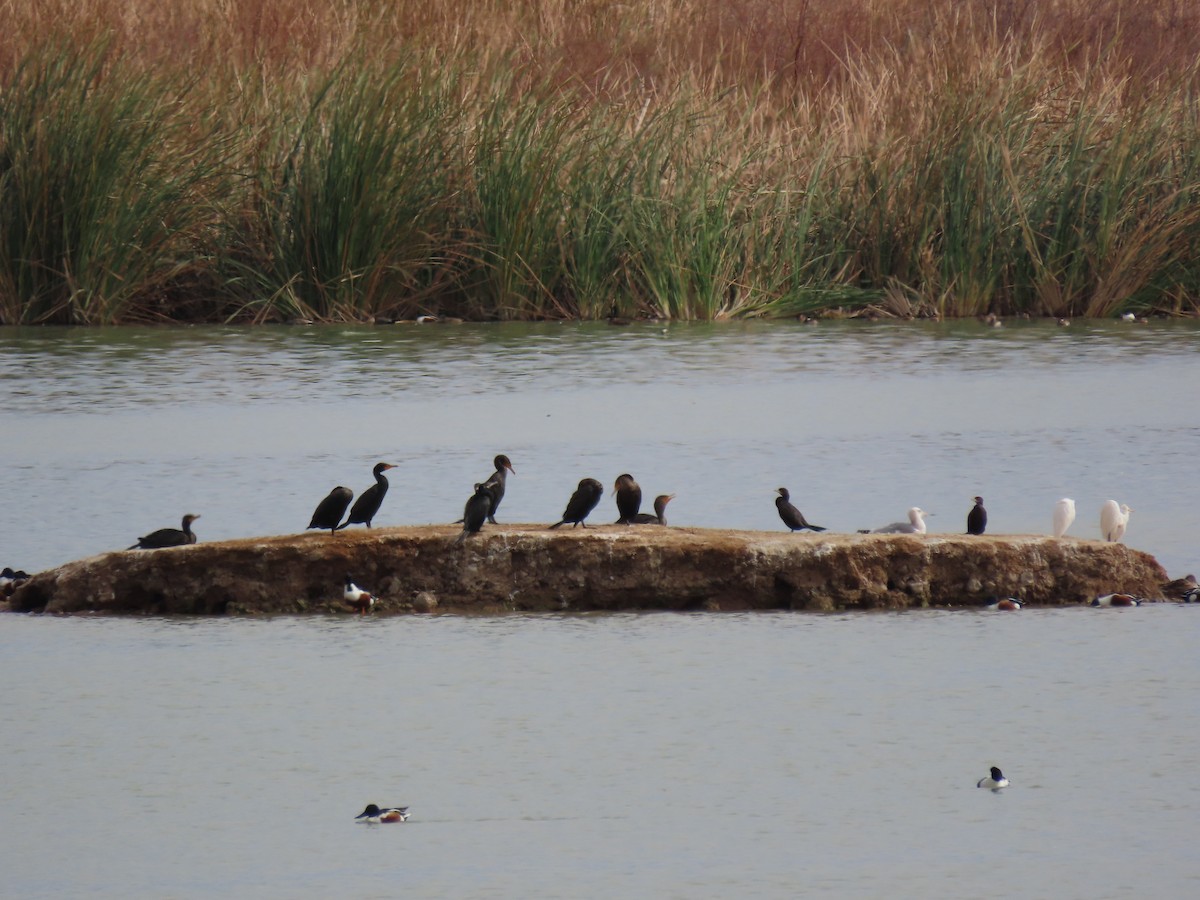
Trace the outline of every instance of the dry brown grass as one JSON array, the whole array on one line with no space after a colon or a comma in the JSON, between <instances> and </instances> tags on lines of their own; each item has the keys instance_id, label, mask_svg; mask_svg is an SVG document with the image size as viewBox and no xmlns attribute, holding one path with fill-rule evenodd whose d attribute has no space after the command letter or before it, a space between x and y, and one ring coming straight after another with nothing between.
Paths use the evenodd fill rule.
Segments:
<instances>
[{"instance_id":1,"label":"dry brown grass","mask_svg":"<svg viewBox=\"0 0 1200 900\"><path fill-rule=\"evenodd\" d=\"M919 77L932 52L944 59L947 50L960 49L959 64L968 66L990 48L1006 44L1017 58L1035 51L1056 57L1065 73L1095 70L1140 81L1189 74L1200 24L1200 6L1188 0L789 0L629 0L535 0L520 3L480 0L441 4L420 0L65 0L3 0L0 9L0 73L10 69L28 47L51 35L69 35L78 40L109 33L124 60L204 74L214 68L291 77L328 68L355 46L382 60L409 48L434 51L441 58L476 59L481 66L515 60L530 82L581 85L599 94L672 90L680 84L702 85L712 90L765 89L781 104L791 103L840 83L866 63L881 56L904 67L892 71L897 78Z\"/></svg>"}]
</instances>

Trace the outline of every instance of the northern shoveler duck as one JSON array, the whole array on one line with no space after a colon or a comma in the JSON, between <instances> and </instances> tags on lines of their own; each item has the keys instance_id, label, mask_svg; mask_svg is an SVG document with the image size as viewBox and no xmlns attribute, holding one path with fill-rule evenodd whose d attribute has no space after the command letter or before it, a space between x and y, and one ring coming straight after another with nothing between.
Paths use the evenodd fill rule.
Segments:
<instances>
[{"instance_id":1,"label":"northern shoveler duck","mask_svg":"<svg viewBox=\"0 0 1200 900\"><path fill-rule=\"evenodd\" d=\"M348 605L353 609L364 615L373 607L375 601L373 595L354 584L350 575L346 575L343 597Z\"/></svg>"},{"instance_id":2,"label":"northern shoveler duck","mask_svg":"<svg viewBox=\"0 0 1200 900\"><path fill-rule=\"evenodd\" d=\"M985 607L989 610L1005 611L1010 610L1020 610L1023 605L1021 601L1015 598L999 598L994 600Z\"/></svg>"},{"instance_id":3,"label":"northern shoveler duck","mask_svg":"<svg viewBox=\"0 0 1200 900\"><path fill-rule=\"evenodd\" d=\"M360 815L356 816L356 821L368 824L375 824L399 822L405 822L409 819L408 807L386 807L382 808L375 804L369 804Z\"/></svg>"},{"instance_id":4,"label":"northern shoveler duck","mask_svg":"<svg viewBox=\"0 0 1200 900\"><path fill-rule=\"evenodd\" d=\"M0 575L0 596L10 596L17 588L31 577L24 570L14 570L10 567L5 567Z\"/></svg>"},{"instance_id":5,"label":"northern shoveler duck","mask_svg":"<svg viewBox=\"0 0 1200 900\"><path fill-rule=\"evenodd\" d=\"M1001 771L998 767L991 767L989 776L980 779L977 783L977 788L986 788L995 792L1000 790L1009 786L1009 782L1003 775Z\"/></svg>"},{"instance_id":6,"label":"northern shoveler duck","mask_svg":"<svg viewBox=\"0 0 1200 900\"><path fill-rule=\"evenodd\" d=\"M1140 606L1143 600L1132 595L1121 593L1114 593L1096 598L1089 605L1093 607L1123 607Z\"/></svg>"},{"instance_id":7,"label":"northern shoveler duck","mask_svg":"<svg viewBox=\"0 0 1200 900\"><path fill-rule=\"evenodd\" d=\"M1162 585L1161 590L1164 596L1171 599L1182 599L1186 602L1194 602L1186 600L1188 594L1200 590L1200 588L1193 574L1188 574L1183 578L1172 580Z\"/></svg>"}]
</instances>

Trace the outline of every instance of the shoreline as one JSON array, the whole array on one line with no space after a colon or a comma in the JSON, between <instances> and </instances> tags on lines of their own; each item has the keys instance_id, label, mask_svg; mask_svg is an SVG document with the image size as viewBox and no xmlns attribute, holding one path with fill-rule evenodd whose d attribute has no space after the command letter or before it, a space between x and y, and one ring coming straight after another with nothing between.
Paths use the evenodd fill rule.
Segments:
<instances>
[{"instance_id":1,"label":"shoreline","mask_svg":"<svg viewBox=\"0 0 1200 900\"><path fill-rule=\"evenodd\" d=\"M741 611L836 611L982 607L993 597L1017 597L1032 606L1071 606L1114 591L1159 600L1168 575L1153 556L1118 543L1034 535L818 535L681 527L603 525L551 531L543 524L493 525L459 545L457 525L405 526L327 534L314 532L203 543L164 550L115 551L75 561L34 575L8 598L9 611L56 614L239 616L334 614L350 612L341 592L347 575L375 596L374 615L423 614L489 615L520 612Z\"/></svg>"}]
</instances>

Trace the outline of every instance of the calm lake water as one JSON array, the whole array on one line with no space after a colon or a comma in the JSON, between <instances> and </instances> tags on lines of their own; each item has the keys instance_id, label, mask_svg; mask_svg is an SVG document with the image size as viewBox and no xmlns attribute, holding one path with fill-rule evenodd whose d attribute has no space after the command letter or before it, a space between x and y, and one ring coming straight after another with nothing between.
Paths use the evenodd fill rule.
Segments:
<instances>
[{"instance_id":1,"label":"calm lake water","mask_svg":"<svg viewBox=\"0 0 1200 900\"><path fill-rule=\"evenodd\" d=\"M1002 897L1041 898L1193 897L1200 891L1196 845L1200 784L1195 777L1200 607L1161 604L1138 609L828 615L800 614L176 621L7 617L0 622L4 776L0 797L0 893L7 897L323 898L332 896L453 898ZM369 801L411 805L408 824L369 827L352 821ZM1001 765L1013 786L997 795L974 786L990 764Z\"/></svg>"},{"instance_id":2,"label":"calm lake water","mask_svg":"<svg viewBox=\"0 0 1200 900\"><path fill-rule=\"evenodd\" d=\"M1196 701L1198 606L830 616L799 614L179 621L0 616L1 897L878 897L1188 897L1200 891L1195 839L1200 793L1191 768L1200 732ZM1200 395L1200 330L1189 324L913 325L737 325L3 330L0 563L33 571L128 544L194 511L201 540L298 531L334 484L365 489L375 461L398 463L377 526L453 521L498 451L515 462L500 521L555 522L578 479L634 473L648 496L671 491L673 524L780 530L773 489L786 485L809 519L839 532L886 524L915 504L933 512L930 530L960 532L975 493L986 497L993 533L1046 533L1058 497L1077 500L1076 537L1097 537L1099 504L1111 497L1134 508L1126 543L1154 554L1173 577L1200 570L1196 397ZM366 828L352 821L367 802L412 805L409 824ZM973 785L995 763L1014 784L996 796ZM596 520L617 516L608 496Z\"/></svg>"}]
</instances>

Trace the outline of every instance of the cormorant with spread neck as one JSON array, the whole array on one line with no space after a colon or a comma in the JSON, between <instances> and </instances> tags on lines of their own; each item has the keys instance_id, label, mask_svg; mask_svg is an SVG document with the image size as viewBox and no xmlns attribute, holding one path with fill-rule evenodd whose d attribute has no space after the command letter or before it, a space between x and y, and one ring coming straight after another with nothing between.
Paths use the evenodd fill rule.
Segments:
<instances>
[{"instance_id":1,"label":"cormorant with spread neck","mask_svg":"<svg viewBox=\"0 0 1200 900\"><path fill-rule=\"evenodd\" d=\"M378 512L389 487L388 481L382 473L397 466L380 462L372 468L375 484L364 491L355 502L345 522L336 527L341 530L351 524L364 524L369 528L374 517Z\"/></svg>"}]
</instances>

